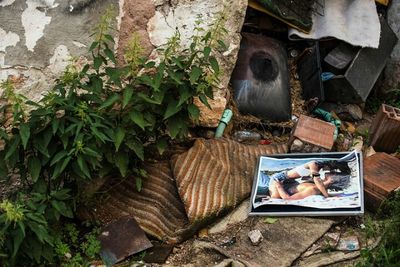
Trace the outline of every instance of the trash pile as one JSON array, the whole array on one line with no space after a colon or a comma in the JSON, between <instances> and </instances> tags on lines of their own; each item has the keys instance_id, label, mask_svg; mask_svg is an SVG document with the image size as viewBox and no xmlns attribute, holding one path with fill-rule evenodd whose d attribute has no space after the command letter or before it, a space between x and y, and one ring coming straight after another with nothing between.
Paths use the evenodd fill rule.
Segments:
<instances>
[{"instance_id":1,"label":"trash pile","mask_svg":"<svg viewBox=\"0 0 400 267\"><path fill-rule=\"evenodd\" d=\"M208 229L205 238L212 232L208 226L243 202L250 194L258 157L264 155L292 153L312 153L359 150L364 152L364 192L366 207L375 212L382 202L400 187L400 157L395 153L400 151L400 108L382 104L376 114L367 114L365 103L379 82L383 69L397 42L398 38L385 19L388 1L356 0L351 1L333 0L282 1L250 0L242 33L241 45L231 80L231 98L217 129L209 128L194 128L191 135L195 142L185 150L177 150L167 159L157 160L145 166L148 176L144 182L140 193L135 192L135 180L130 178L121 180L109 179L99 191L107 192L91 206L80 210L81 219L96 219L109 226L103 232L103 245L108 248L110 241L104 237L110 235L116 230L127 231L128 226L120 222L125 220L135 229L139 227L150 236L168 245L163 251L167 251L165 258L173 251L171 247L188 239L204 228ZM251 228L244 234L236 234L241 240L230 239L223 242L196 243L198 247L207 248L229 256L230 261L218 266L233 266L260 265L260 259L251 260L251 253L240 258L234 244L258 246L267 242L272 246L269 253L274 250L273 237L265 237L266 225L257 221L254 225L260 224L259 229ZM275 264L290 264L303 252L310 248L298 265L303 266L318 266L318 259L306 259L320 249L321 245L310 246L327 231L334 221L323 221L328 228L321 227L317 237L299 246L300 250L284 261L278 258L271 260ZM360 251L359 239L353 236L343 237L336 233L326 233L324 241L331 248L340 251ZM132 234L130 238L143 240L137 244L126 244L137 248L130 248L125 252L103 249L107 262L113 264L138 251L147 249L149 245L142 233ZM277 224L288 229L277 229L281 234L287 233L300 218L284 219ZM311 225L322 223L309 218ZM232 246L231 251L222 249Z\"/></svg>"}]
</instances>

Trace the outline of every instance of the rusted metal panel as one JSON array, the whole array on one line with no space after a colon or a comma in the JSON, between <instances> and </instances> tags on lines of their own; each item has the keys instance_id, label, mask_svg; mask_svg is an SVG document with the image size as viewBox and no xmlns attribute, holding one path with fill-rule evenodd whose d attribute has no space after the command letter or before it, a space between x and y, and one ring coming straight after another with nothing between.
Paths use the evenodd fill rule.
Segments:
<instances>
[{"instance_id":1,"label":"rusted metal panel","mask_svg":"<svg viewBox=\"0 0 400 267\"><path fill-rule=\"evenodd\" d=\"M174 176L176 180L178 191L183 202L190 222L192 223L206 220L234 207L250 195L257 160L260 155L278 154L287 153L287 145L244 145L228 139L216 139L208 140L198 139L190 150L174 158L171 163Z\"/></svg>"},{"instance_id":2,"label":"rusted metal panel","mask_svg":"<svg viewBox=\"0 0 400 267\"><path fill-rule=\"evenodd\" d=\"M106 226L98 238L101 244L101 249L100 253L101 257L105 263L109 266L118 262L132 255L147 249L153 246L146 236L144 232L133 218L126 217L118 220Z\"/></svg>"},{"instance_id":3,"label":"rusted metal panel","mask_svg":"<svg viewBox=\"0 0 400 267\"><path fill-rule=\"evenodd\" d=\"M382 104L371 126L370 131L370 145L373 146L376 151L380 151L390 153L395 152L400 145L400 109L384 104Z\"/></svg>"},{"instance_id":4,"label":"rusted metal panel","mask_svg":"<svg viewBox=\"0 0 400 267\"><path fill-rule=\"evenodd\" d=\"M396 189L400 187L400 160L392 156L385 153L378 153L366 158L364 161L364 184L365 190L366 206L374 210L380 205L382 201L386 198Z\"/></svg>"},{"instance_id":5,"label":"rusted metal panel","mask_svg":"<svg viewBox=\"0 0 400 267\"><path fill-rule=\"evenodd\" d=\"M294 130L293 137L300 139L302 141L330 150L332 149L334 142L334 135L335 127L333 124L317 119L303 115L301 115Z\"/></svg>"},{"instance_id":6,"label":"rusted metal panel","mask_svg":"<svg viewBox=\"0 0 400 267\"><path fill-rule=\"evenodd\" d=\"M167 243L174 243L182 241L182 235L186 234L183 230L188 225L188 221L183 204L179 197L177 190L168 161L152 164L148 164L144 167L147 172L147 177L143 179L142 191L138 192L136 188L135 177L127 177L122 180L116 177L108 182L100 191L105 192L94 204L91 208L80 212L81 219L95 219L103 223L109 223L123 217L128 216L135 219L143 230L148 234L162 240Z\"/></svg>"}]
</instances>

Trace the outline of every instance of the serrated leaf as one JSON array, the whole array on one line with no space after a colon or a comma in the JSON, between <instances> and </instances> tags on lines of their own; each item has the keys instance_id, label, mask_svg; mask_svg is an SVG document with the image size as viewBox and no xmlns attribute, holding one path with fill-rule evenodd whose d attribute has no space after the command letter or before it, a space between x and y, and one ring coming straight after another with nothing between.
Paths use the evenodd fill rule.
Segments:
<instances>
[{"instance_id":1,"label":"serrated leaf","mask_svg":"<svg viewBox=\"0 0 400 267\"><path fill-rule=\"evenodd\" d=\"M88 147L84 147L83 149L83 153L86 155L94 157L99 157L101 156L97 153L99 152L97 152L92 149Z\"/></svg>"},{"instance_id":2,"label":"serrated leaf","mask_svg":"<svg viewBox=\"0 0 400 267\"><path fill-rule=\"evenodd\" d=\"M20 141L21 139L19 135L14 135L14 137L10 146L7 150L7 151L6 155L4 159L6 160L10 158L16 151L19 145L20 145Z\"/></svg>"},{"instance_id":3,"label":"serrated leaf","mask_svg":"<svg viewBox=\"0 0 400 267\"><path fill-rule=\"evenodd\" d=\"M131 149L137 156L137 157L143 161L144 161L144 149L143 144L138 141L139 140L134 139L132 140L130 140L126 143L130 150Z\"/></svg>"},{"instance_id":4,"label":"serrated leaf","mask_svg":"<svg viewBox=\"0 0 400 267\"><path fill-rule=\"evenodd\" d=\"M129 116L132 121L136 124L143 130L145 130L146 124L142 113L134 110L133 111L129 113Z\"/></svg>"},{"instance_id":5,"label":"serrated leaf","mask_svg":"<svg viewBox=\"0 0 400 267\"><path fill-rule=\"evenodd\" d=\"M81 155L78 155L77 160L79 168L86 177L91 178L89 170L86 162Z\"/></svg>"},{"instance_id":6,"label":"serrated leaf","mask_svg":"<svg viewBox=\"0 0 400 267\"><path fill-rule=\"evenodd\" d=\"M201 68L194 66L196 67L193 67L189 75L190 82L192 85L196 83L199 78L202 74L202 69L199 69Z\"/></svg>"},{"instance_id":7,"label":"serrated leaf","mask_svg":"<svg viewBox=\"0 0 400 267\"><path fill-rule=\"evenodd\" d=\"M99 109L103 109L108 107L114 104L115 102L119 100L119 95L117 94L113 94L112 96L108 97L104 103L99 107Z\"/></svg>"},{"instance_id":8,"label":"serrated leaf","mask_svg":"<svg viewBox=\"0 0 400 267\"><path fill-rule=\"evenodd\" d=\"M128 155L124 153L119 152L118 154L117 152L115 159L115 163L119 170L122 176L125 177L127 174L128 167L129 161Z\"/></svg>"},{"instance_id":9,"label":"serrated leaf","mask_svg":"<svg viewBox=\"0 0 400 267\"><path fill-rule=\"evenodd\" d=\"M190 104L189 106L188 104L188 108L189 116L194 120L198 120L200 115L200 111L198 107L196 105L192 104Z\"/></svg>"},{"instance_id":10,"label":"serrated leaf","mask_svg":"<svg viewBox=\"0 0 400 267\"><path fill-rule=\"evenodd\" d=\"M104 52L109 59L115 64L116 62L115 55L114 57L114 52L112 51L108 48L107 48L103 50L105 51Z\"/></svg>"},{"instance_id":11,"label":"serrated leaf","mask_svg":"<svg viewBox=\"0 0 400 267\"><path fill-rule=\"evenodd\" d=\"M167 141L163 138L158 140L157 139L156 146L158 151L160 155L162 155L167 147L168 146Z\"/></svg>"},{"instance_id":12,"label":"serrated leaf","mask_svg":"<svg viewBox=\"0 0 400 267\"><path fill-rule=\"evenodd\" d=\"M208 58L211 52L211 48L209 47L204 47L203 54L205 59L209 59Z\"/></svg>"},{"instance_id":13,"label":"serrated leaf","mask_svg":"<svg viewBox=\"0 0 400 267\"><path fill-rule=\"evenodd\" d=\"M140 192L142 188L142 184L143 182L141 178L137 177L135 180L136 188L138 192Z\"/></svg>"},{"instance_id":14,"label":"serrated leaf","mask_svg":"<svg viewBox=\"0 0 400 267\"><path fill-rule=\"evenodd\" d=\"M25 150L30 136L30 129L28 125L24 123L20 125L20 132L21 140L24 148Z\"/></svg>"},{"instance_id":15,"label":"serrated leaf","mask_svg":"<svg viewBox=\"0 0 400 267\"><path fill-rule=\"evenodd\" d=\"M96 48L99 44L100 43L96 41L92 43L89 49L89 52Z\"/></svg>"},{"instance_id":16,"label":"serrated leaf","mask_svg":"<svg viewBox=\"0 0 400 267\"><path fill-rule=\"evenodd\" d=\"M212 68L215 73L219 73L220 69L219 68L219 64L215 57L210 57L209 60L210 64Z\"/></svg>"},{"instance_id":17,"label":"serrated leaf","mask_svg":"<svg viewBox=\"0 0 400 267\"><path fill-rule=\"evenodd\" d=\"M183 84L182 79L182 75L183 77L182 73L169 70L167 70L167 73L178 85L182 85Z\"/></svg>"},{"instance_id":18,"label":"serrated leaf","mask_svg":"<svg viewBox=\"0 0 400 267\"><path fill-rule=\"evenodd\" d=\"M118 127L114 135L114 142L116 150L117 151L118 151L121 144L124 138L126 133L124 128Z\"/></svg>"},{"instance_id":19,"label":"serrated leaf","mask_svg":"<svg viewBox=\"0 0 400 267\"><path fill-rule=\"evenodd\" d=\"M33 182L36 183L39 177L41 169L41 162L38 158L34 157L30 157L29 159L28 157L27 167L28 165L28 170L31 176Z\"/></svg>"},{"instance_id":20,"label":"serrated leaf","mask_svg":"<svg viewBox=\"0 0 400 267\"><path fill-rule=\"evenodd\" d=\"M100 56L98 57L94 57L93 65L94 69L98 70L103 62L103 60Z\"/></svg>"},{"instance_id":21,"label":"serrated leaf","mask_svg":"<svg viewBox=\"0 0 400 267\"><path fill-rule=\"evenodd\" d=\"M167 127L169 134L169 136L173 139L177 137L180 132L182 128L182 125L184 122L178 118L170 118L167 123Z\"/></svg>"},{"instance_id":22,"label":"serrated leaf","mask_svg":"<svg viewBox=\"0 0 400 267\"><path fill-rule=\"evenodd\" d=\"M211 110L212 109L208 102L207 98L204 94L200 94L199 97L200 101Z\"/></svg>"},{"instance_id":23,"label":"serrated leaf","mask_svg":"<svg viewBox=\"0 0 400 267\"><path fill-rule=\"evenodd\" d=\"M101 78L95 75L94 74L91 78L90 76L90 81L92 88L93 91L99 93L102 91L103 87L103 82Z\"/></svg>"},{"instance_id":24,"label":"serrated leaf","mask_svg":"<svg viewBox=\"0 0 400 267\"><path fill-rule=\"evenodd\" d=\"M131 99L134 91L133 88L129 87L128 87L124 89L123 94L122 108L125 108Z\"/></svg>"},{"instance_id":25,"label":"serrated leaf","mask_svg":"<svg viewBox=\"0 0 400 267\"><path fill-rule=\"evenodd\" d=\"M276 218L268 217L264 219L264 223L269 224L273 224L279 220Z\"/></svg>"},{"instance_id":26,"label":"serrated leaf","mask_svg":"<svg viewBox=\"0 0 400 267\"><path fill-rule=\"evenodd\" d=\"M68 152L64 150L63 150L59 152L52 158L50 165L51 166L52 166L58 162L68 154Z\"/></svg>"},{"instance_id":27,"label":"serrated leaf","mask_svg":"<svg viewBox=\"0 0 400 267\"><path fill-rule=\"evenodd\" d=\"M163 99L157 100L159 99L155 100L150 98L146 95L142 93L138 93L138 96L147 102L153 104L157 104L157 105L161 104L162 100Z\"/></svg>"},{"instance_id":28,"label":"serrated leaf","mask_svg":"<svg viewBox=\"0 0 400 267\"><path fill-rule=\"evenodd\" d=\"M179 95L180 93L179 99L178 106L180 106L193 96L190 92L190 89L186 87L182 87L180 88L179 89Z\"/></svg>"},{"instance_id":29,"label":"serrated leaf","mask_svg":"<svg viewBox=\"0 0 400 267\"><path fill-rule=\"evenodd\" d=\"M52 122L52 131L53 135L55 135L59 127L60 121L59 119L54 118Z\"/></svg>"},{"instance_id":30,"label":"serrated leaf","mask_svg":"<svg viewBox=\"0 0 400 267\"><path fill-rule=\"evenodd\" d=\"M20 246L21 245L24 238L24 235L22 231L14 231L13 240L13 249L12 258L14 258L19 250Z\"/></svg>"},{"instance_id":31,"label":"serrated leaf","mask_svg":"<svg viewBox=\"0 0 400 267\"><path fill-rule=\"evenodd\" d=\"M73 214L71 209L63 202L62 201L52 200L51 203L52 206L61 214L65 217L69 218L73 218Z\"/></svg>"},{"instance_id":32,"label":"serrated leaf","mask_svg":"<svg viewBox=\"0 0 400 267\"><path fill-rule=\"evenodd\" d=\"M108 40L113 43L115 42L113 37L111 35L107 34L105 34L104 37Z\"/></svg>"},{"instance_id":33,"label":"serrated leaf","mask_svg":"<svg viewBox=\"0 0 400 267\"><path fill-rule=\"evenodd\" d=\"M174 100L173 100L169 102L166 110L164 116L164 120L167 119L172 116L179 112L182 108L182 106L178 106L178 102Z\"/></svg>"}]
</instances>

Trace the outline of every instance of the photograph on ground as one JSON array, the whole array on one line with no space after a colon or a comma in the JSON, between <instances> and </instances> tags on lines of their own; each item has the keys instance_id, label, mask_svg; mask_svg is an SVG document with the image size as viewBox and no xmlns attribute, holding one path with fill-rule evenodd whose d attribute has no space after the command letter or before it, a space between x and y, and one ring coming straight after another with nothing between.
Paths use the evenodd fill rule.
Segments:
<instances>
[{"instance_id":1,"label":"photograph on ground","mask_svg":"<svg viewBox=\"0 0 400 267\"><path fill-rule=\"evenodd\" d=\"M310 212L315 216L314 212L322 211L322 214L351 211L363 211L362 204L362 187L360 163L360 156L355 152L350 152L346 153L304 154L290 155L266 156L260 158L255 179L255 183L252 194L252 208L264 212L269 212L268 207L272 207L271 211L279 213L304 212Z\"/></svg>"}]
</instances>

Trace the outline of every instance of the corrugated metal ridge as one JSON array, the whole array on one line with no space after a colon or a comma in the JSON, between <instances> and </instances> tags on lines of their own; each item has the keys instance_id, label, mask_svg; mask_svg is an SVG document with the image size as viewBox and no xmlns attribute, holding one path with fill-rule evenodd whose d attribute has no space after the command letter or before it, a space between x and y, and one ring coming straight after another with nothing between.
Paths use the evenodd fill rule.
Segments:
<instances>
[{"instance_id":1,"label":"corrugated metal ridge","mask_svg":"<svg viewBox=\"0 0 400 267\"><path fill-rule=\"evenodd\" d=\"M126 216L134 217L142 229L147 233L161 240L171 243L181 242L182 231L188 224L188 220L182 203L177 192L177 190L168 161L164 162L155 164L148 164L144 167L148 175L143 181L143 186L141 192L137 192L134 177L129 177L121 182L114 185L109 184L103 187L101 191L107 191L97 203L95 208L90 212L93 217L105 224ZM88 217L90 214L82 215Z\"/></svg>"},{"instance_id":2,"label":"corrugated metal ridge","mask_svg":"<svg viewBox=\"0 0 400 267\"><path fill-rule=\"evenodd\" d=\"M256 163L259 156L264 155L283 153L287 153L287 145L258 145L254 146L250 145L244 145L228 139L212 139L210 140L198 139L190 150L173 158L171 162L172 170L177 183L179 194L184 204L186 212L191 223L217 215L223 211L234 207L250 194Z\"/></svg>"}]
</instances>

